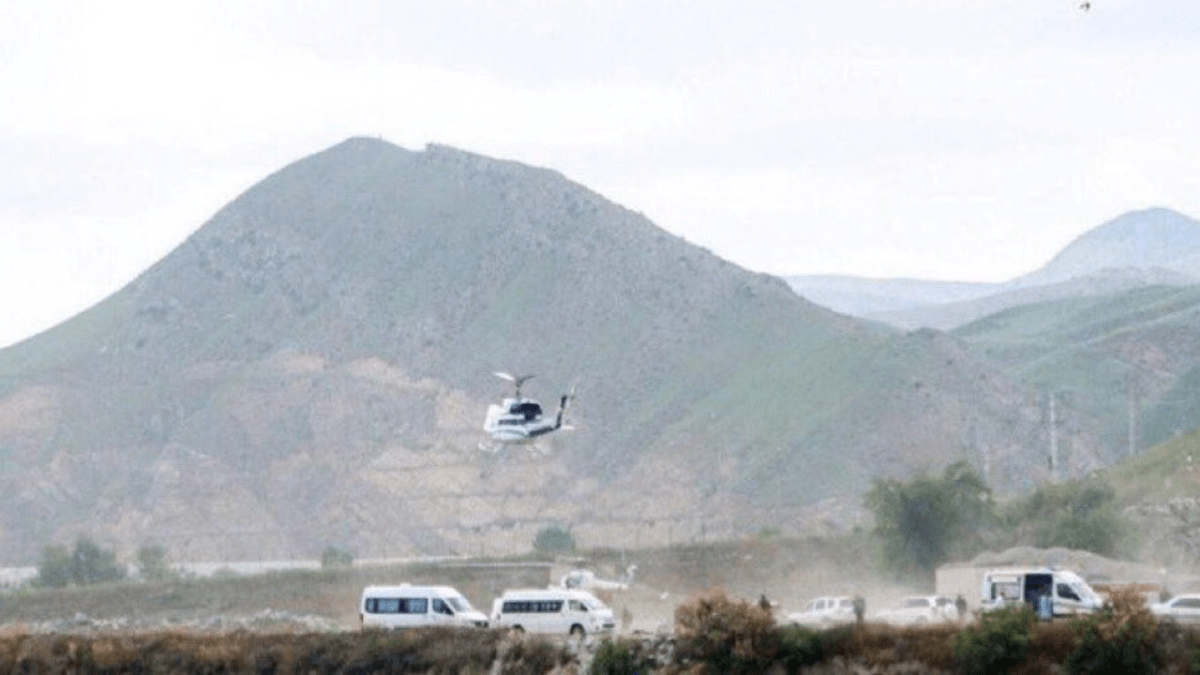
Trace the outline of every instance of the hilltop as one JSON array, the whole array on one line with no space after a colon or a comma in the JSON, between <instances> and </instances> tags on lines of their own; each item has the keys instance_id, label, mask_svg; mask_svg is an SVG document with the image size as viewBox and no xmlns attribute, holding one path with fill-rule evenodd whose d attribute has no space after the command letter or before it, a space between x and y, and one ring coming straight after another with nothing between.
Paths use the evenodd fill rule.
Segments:
<instances>
[{"instance_id":1,"label":"hilltop","mask_svg":"<svg viewBox=\"0 0 1200 675\"><path fill-rule=\"evenodd\" d=\"M1004 491L1031 487L1045 471L1040 398L952 338L929 330L907 333L834 313L797 297L782 280L741 270L553 171L439 146L413 152L377 139L355 138L284 167L233 200L178 247L126 287L73 319L0 353L0 475L4 481L0 542L10 562L29 562L43 544L87 534L126 552L143 541L161 543L181 560L316 557L326 545L342 545L364 556L526 551L538 528L565 525L587 546L649 545L730 537L769 528L797 534L844 528L857 522L861 491L877 476L904 476L966 457ZM535 452L512 450L489 456L478 451L484 407L507 392L494 370L538 374L525 392L550 402L574 380L580 384L569 431L555 435ZM1098 465L1090 429L1071 432L1078 473Z\"/></svg>"}]
</instances>

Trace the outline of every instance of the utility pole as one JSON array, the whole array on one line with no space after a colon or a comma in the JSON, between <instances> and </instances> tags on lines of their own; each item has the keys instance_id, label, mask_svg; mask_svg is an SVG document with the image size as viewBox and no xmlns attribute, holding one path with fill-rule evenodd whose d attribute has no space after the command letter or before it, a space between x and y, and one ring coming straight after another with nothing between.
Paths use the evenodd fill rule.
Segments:
<instances>
[{"instance_id":1,"label":"utility pole","mask_svg":"<svg viewBox=\"0 0 1200 675\"><path fill-rule=\"evenodd\" d=\"M1137 408L1136 373L1132 364L1128 373L1127 387L1128 407L1128 456L1133 457L1137 451Z\"/></svg>"},{"instance_id":2,"label":"utility pole","mask_svg":"<svg viewBox=\"0 0 1200 675\"><path fill-rule=\"evenodd\" d=\"M1052 391L1049 395L1048 412L1049 434L1049 467L1050 483L1057 483L1058 456L1057 422L1056 413L1056 398Z\"/></svg>"}]
</instances>

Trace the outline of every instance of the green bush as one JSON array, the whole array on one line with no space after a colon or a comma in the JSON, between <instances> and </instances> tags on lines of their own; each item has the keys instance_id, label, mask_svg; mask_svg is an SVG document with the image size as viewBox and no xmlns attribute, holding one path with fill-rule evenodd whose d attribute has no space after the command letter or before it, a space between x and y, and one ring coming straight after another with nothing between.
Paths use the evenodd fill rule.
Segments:
<instances>
[{"instance_id":1,"label":"green bush","mask_svg":"<svg viewBox=\"0 0 1200 675\"><path fill-rule=\"evenodd\" d=\"M825 653L824 640L820 632L801 626L791 625L780 628L778 632L778 654L775 660L789 673L799 673L802 667L814 665L824 660Z\"/></svg>"},{"instance_id":2,"label":"green bush","mask_svg":"<svg viewBox=\"0 0 1200 675\"><path fill-rule=\"evenodd\" d=\"M355 558L352 553L342 548L334 546L329 546L322 552L321 565L322 569L348 567L352 566Z\"/></svg>"},{"instance_id":3,"label":"green bush","mask_svg":"<svg viewBox=\"0 0 1200 675\"><path fill-rule=\"evenodd\" d=\"M1029 653L1033 632L1038 620L1032 609L1023 604L981 614L977 624L965 627L953 640L954 659L967 675L988 675L1007 671L1026 660Z\"/></svg>"},{"instance_id":4,"label":"green bush","mask_svg":"<svg viewBox=\"0 0 1200 675\"><path fill-rule=\"evenodd\" d=\"M175 576L167 563L167 551L162 545L142 545L137 552L138 565L142 578L151 581L162 581Z\"/></svg>"},{"instance_id":5,"label":"green bush","mask_svg":"<svg viewBox=\"0 0 1200 675\"><path fill-rule=\"evenodd\" d=\"M651 671L647 664L642 663L636 647L626 641L606 639L600 644L595 653L589 671L590 675L645 675Z\"/></svg>"}]
</instances>

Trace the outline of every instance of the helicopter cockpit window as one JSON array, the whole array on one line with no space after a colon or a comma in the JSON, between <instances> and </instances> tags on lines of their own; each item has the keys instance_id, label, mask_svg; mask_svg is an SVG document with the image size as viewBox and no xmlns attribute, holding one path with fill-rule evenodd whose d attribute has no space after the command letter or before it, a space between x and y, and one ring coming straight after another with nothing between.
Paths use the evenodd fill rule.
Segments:
<instances>
[{"instance_id":1,"label":"helicopter cockpit window","mask_svg":"<svg viewBox=\"0 0 1200 675\"><path fill-rule=\"evenodd\" d=\"M539 404L527 401L512 406L509 410L510 414L518 414L523 416L527 421L535 418L541 414L541 408Z\"/></svg>"}]
</instances>

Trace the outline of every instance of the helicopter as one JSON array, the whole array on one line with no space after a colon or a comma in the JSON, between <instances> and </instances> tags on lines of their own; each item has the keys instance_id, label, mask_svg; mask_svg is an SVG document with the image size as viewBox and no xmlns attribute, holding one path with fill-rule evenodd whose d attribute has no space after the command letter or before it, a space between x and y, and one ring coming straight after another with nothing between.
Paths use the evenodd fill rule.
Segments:
<instances>
[{"instance_id":1,"label":"helicopter","mask_svg":"<svg viewBox=\"0 0 1200 675\"><path fill-rule=\"evenodd\" d=\"M533 378L533 374L516 376L506 372L494 372L495 376L513 383L515 389L513 397L505 397L500 405L492 404L488 406L483 429L497 445L480 444L480 449L495 452L508 444L523 444L528 443L539 437L563 428L563 415L569 402L574 396L574 384L569 393L561 396L557 414L552 418L546 417L538 401L522 396L521 388L524 383Z\"/></svg>"}]
</instances>

